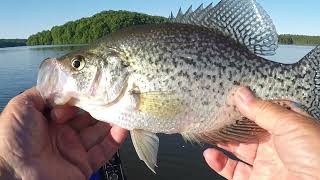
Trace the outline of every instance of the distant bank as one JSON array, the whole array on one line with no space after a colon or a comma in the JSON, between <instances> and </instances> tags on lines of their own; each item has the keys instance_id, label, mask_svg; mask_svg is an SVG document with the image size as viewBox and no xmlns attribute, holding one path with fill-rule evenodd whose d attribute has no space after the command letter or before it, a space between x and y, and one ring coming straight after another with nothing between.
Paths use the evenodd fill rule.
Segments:
<instances>
[{"instance_id":1,"label":"distant bank","mask_svg":"<svg viewBox=\"0 0 320 180\"><path fill-rule=\"evenodd\" d=\"M71 21L64 24L65 25L51 27L51 30L43 31L30 36L27 41L27 45L48 45L55 44L53 45L64 44L87 44L103 36L116 31L122 28L135 25L152 24L157 24L162 23L167 21L167 18L158 16L152 16L145 14L133 12L125 11L113 11L104 11L96 14L90 17L80 19L75 21Z\"/></svg>"},{"instance_id":2,"label":"distant bank","mask_svg":"<svg viewBox=\"0 0 320 180\"><path fill-rule=\"evenodd\" d=\"M285 34L283 35L279 35L279 44L296 45L320 45L320 36L313 36L299 35L295 35ZM61 44L59 43L53 43L51 39L51 41L44 41L36 43L36 42L31 43L32 40L31 40L27 39L0 39L0 48L10 47L25 46L28 44L29 45L52 45ZM40 38L41 40L41 34L40 34L33 35L38 37L32 37L35 38ZM63 43L66 44L74 44L72 43ZM87 44L85 43L77 43L80 44ZM29 42L27 44L28 40L29 40Z\"/></svg>"},{"instance_id":3,"label":"distant bank","mask_svg":"<svg viewBox=\"0 0 320 180\"><path fill-rule=\"evenodd\" d=\"M0 39L0 48L9 47L24 46L26 46L27 39Z\"/></svg>"},{"instance_id":4,"label":"distant bank","mask_svg":"<svg viewBox=\"0 0 320 180\"><path fill-rule=\"evenodd\" d=\"M282 44L286 44L303 45L319 45L320 43L320 36L315 36L297 35L285 34L283 35L279 35L279 43Z\"/></svg>"},{"instance_id":5,"label":"distant bank","mask_svg":"<svg viewBox=\"0 0 320 180\"><path fill-rule=\"evenodd\" d=\"M0 40L0 47L8 47L30 45L30 46L37 45L49 45L72 44L87 44L103 36L116 31L122 28L135 25L152 24L157 24L166 22L168 18L157 16L152 16L145 14L133 12L123 11L104 11L94 15L90 17L80 19L75 21L71 21L64 24L64 25L51 27L51 30L46 30L35 34L30 36L27 40L23 39L12 39ZM286 34L282 35L279 35L279 43L282 44L305 45L316 45L320 44L320 36L315 36L295 35Z\"/></svg>"}]
</instances>

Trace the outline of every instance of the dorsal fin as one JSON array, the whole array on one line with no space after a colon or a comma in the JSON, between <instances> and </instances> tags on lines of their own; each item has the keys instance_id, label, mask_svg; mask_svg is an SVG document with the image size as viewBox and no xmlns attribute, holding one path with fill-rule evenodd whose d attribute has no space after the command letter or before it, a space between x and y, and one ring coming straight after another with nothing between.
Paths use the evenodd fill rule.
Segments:
<instances>
[{"instance_id":1,"label":"dorsal fin","mask_svg":"<svg viewBox=\"0 0 320 180\"><path fill-rule=\"evenodd\" d=\"M182 19L183 15L183 14L181 7L178 12L176 17L174 18L178 21L180 21Z\"/></svg>"},{"instance_id":2,"label":"dorsal fin","mask_svg":"<svg viewBox=\"0 0 320 180\"><path fill-rule=\"evenodd\" d=\"M245 46L253 53L261 55L273 55L278 46L278 36L274 25L271 19L264 9L254 0L221 0L216 6L212 7L212 3L203 9L202 5L193 12L190 8L184 15L180 7L180 9L176 17L177 18L171 17L171 22L178 23L191 24L219 30L219 31Z\"/></svg>"},{"instance_id":3,"label":"dorsal fin","mask_svg":"<svg viewBox=\"0 0 320 180\"><path fill-rule=\"evenodd\" d=\"M191 18L189 17L191 16L193 12L192 9L192 5L191 5L186 12L185 12L181 18L181 22L182 21L186 20Z\"/></svg>"},{"instance_id":4,"label":"dorsal fin","mask_svg":"<svg viewBox=\"0 0 320 180\"><path fill-rule=\"evenodd\" d=\"M169 19L170 21L174 19L174 14L173 16L172 10L169 16Z\"/></svg>"}]
</instances>

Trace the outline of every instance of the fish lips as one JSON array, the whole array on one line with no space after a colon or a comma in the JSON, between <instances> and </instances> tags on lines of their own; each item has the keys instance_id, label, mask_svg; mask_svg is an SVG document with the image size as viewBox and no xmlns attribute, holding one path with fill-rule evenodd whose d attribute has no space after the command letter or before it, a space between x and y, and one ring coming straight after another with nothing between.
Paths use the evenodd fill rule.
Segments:
<instances>
[{"instance_id":1,"label":"fish lips","mask_svg":"<svg viewBox=\"0 0 320 180\"><path fill-rule=\"evenodd\" d=\"M75 92L76 88L76 85L73 79L70 74L63 70L59 63L56 59L45 59L41 64L39 69L36 88L40 93L42 97L47 103L48 105L53 106L66 104L72 97L72 93L70 92Z\"/></svg>"}]
</instances>

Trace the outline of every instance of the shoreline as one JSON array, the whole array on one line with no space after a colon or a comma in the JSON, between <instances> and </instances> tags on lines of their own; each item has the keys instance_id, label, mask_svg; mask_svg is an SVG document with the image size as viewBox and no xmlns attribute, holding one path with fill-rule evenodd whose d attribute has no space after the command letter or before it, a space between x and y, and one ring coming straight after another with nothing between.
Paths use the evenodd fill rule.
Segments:
<instances>
[{"instance_id":1,"label":"shoreline","mask_svg":"<svg viewBox=\"0 0 320 180\"><path fill-rule=\"evenodd\" d=\"M45 48L56 47L60 47L77 46L85 46L89 44L55 44L53 45L28 45L14 46L0 47L0 49L17 48L27 47L30 48ZM280 43L277 45L284 46L316 46L320 45L320 44L280 44Z\"/></svg>"}]
</instances>

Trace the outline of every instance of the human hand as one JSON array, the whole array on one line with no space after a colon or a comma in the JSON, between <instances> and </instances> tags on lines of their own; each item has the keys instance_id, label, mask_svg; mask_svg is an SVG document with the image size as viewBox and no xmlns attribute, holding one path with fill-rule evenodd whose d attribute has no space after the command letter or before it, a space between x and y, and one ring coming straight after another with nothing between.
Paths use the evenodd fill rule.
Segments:
<instances>
[{"instance_id":1,"label":"human hand","mask_svg":"<svg viewBox=\"0 0 320 180\"><path fill-rule=\"evenodd\" d=\"M320 127L317 121L304 113L291 103L293 111L272 103L269 101L264 101L256 97L246 88L239 88L234 99L237 107L243 115L257 123L261 127L267 130L270 135L265 139L256 143L248 144L241 143L239 144L219 144L218 146L231 152L239 158L251 165L248 165L240 161L232 160L218 150L213 148L207 149L204 153L205 159L210 167L224 177L228 179L232 179L236 180L241 179L300 179L320 179Z\"/></svg>"},{"instance_id":2,"label":"human hand","mask_svg":"<svg viewBox=\"0 0 320 180\"><path fill-rule=\"evenodd\" d=\"M121 128L105 123L97 121L91 117L88 113L80 113L77 108L68 106L54 108L46 114L45 111L45 104L37 90L32 88L12 99L4 110L0 117L0 178L13 179L31 179L35 180L42 179L88 179L92 172L97 169L110 159L125 139L127 135L127 131Z\"/></svg>"}]
</instances>

